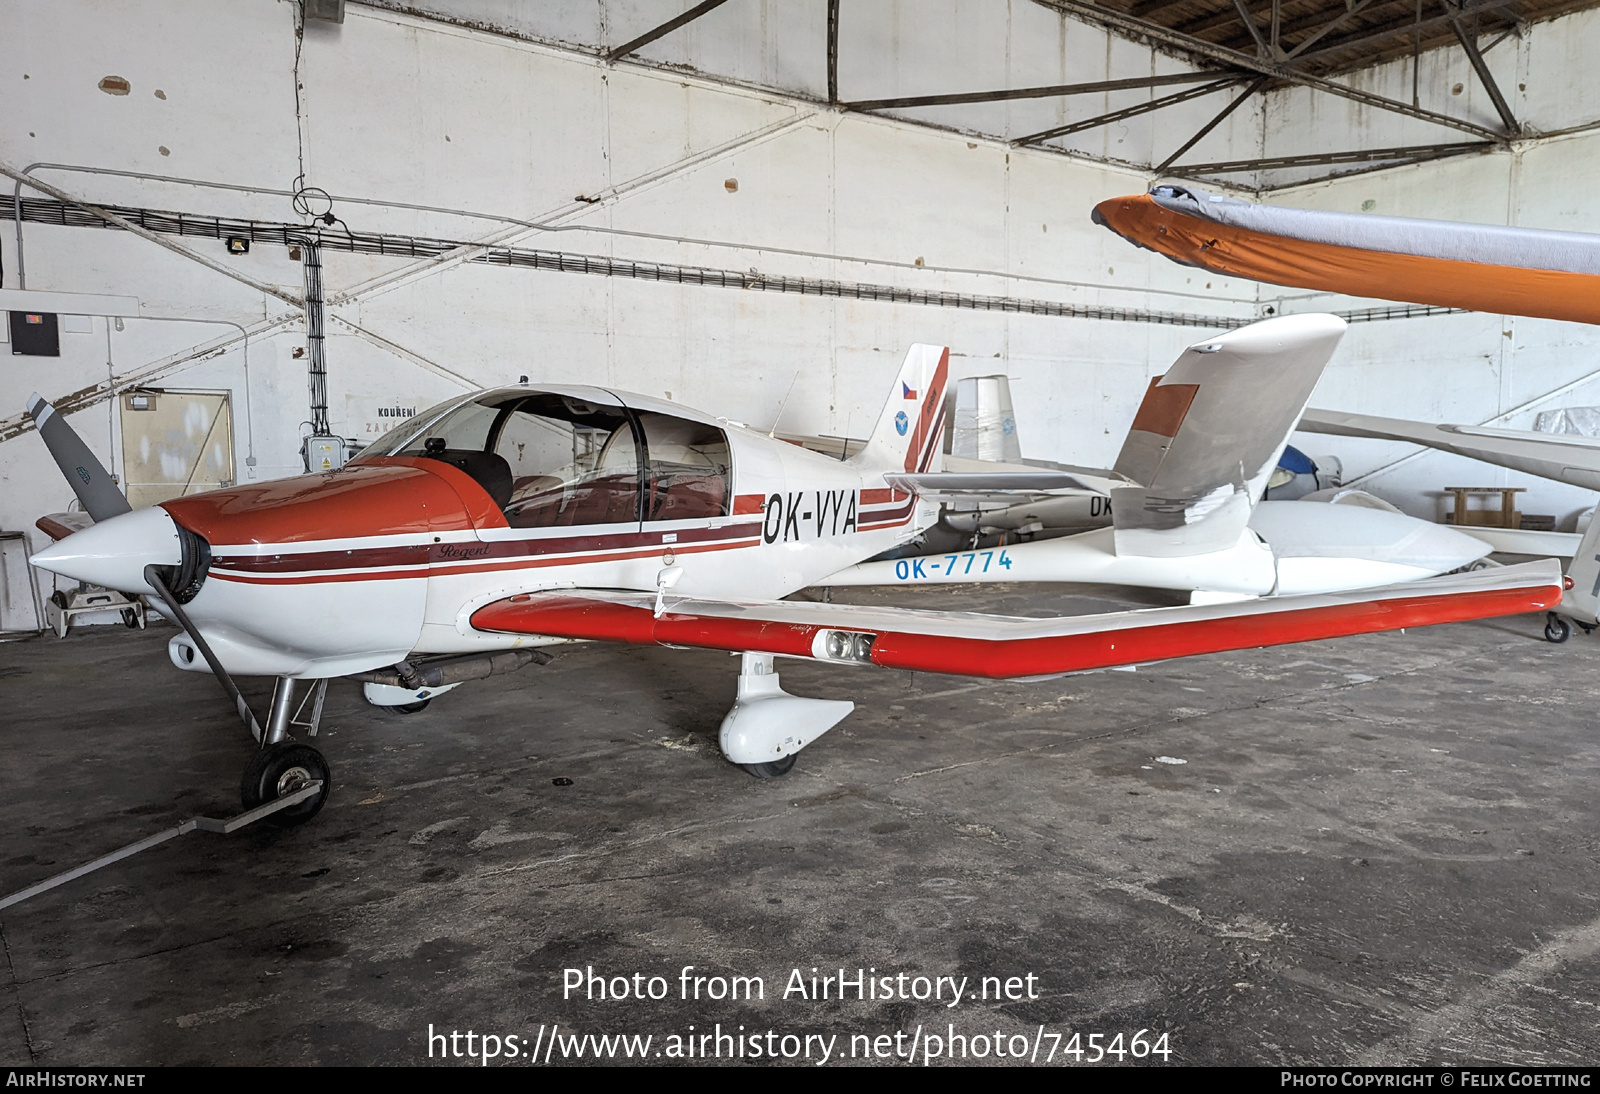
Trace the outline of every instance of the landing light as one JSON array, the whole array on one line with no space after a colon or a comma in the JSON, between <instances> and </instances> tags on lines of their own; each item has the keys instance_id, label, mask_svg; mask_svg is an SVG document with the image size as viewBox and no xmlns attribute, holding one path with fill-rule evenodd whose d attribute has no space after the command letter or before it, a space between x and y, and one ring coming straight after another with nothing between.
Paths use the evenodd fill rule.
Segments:
<instances>
[{"instance_id":1,"label":"landing light","mask_svg":"<svg viewBox=\"0 0 1600 1094\"><path fill-rule=\"evenodd\" d=\"M870 663L870 654L876 635L866 633L832 630L823 631L818 644L820 656L828 660Z\"/></svg>"}]
</instances>

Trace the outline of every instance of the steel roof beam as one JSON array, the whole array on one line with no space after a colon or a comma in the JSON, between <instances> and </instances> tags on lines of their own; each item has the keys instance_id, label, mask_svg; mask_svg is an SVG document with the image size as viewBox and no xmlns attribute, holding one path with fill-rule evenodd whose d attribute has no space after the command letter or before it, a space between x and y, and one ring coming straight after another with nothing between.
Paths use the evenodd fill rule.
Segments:
<instances>
[{"instance_id":1,"label":"steel roof beam","mask_svg":"<svg viewBox=\"0 0 1600 1094\"><path fill-rule=\"evenodd\" d=\"M1467 32L1457 13L1448 0L1440 0L1441 6L1450 18L1450 26L1470 61L1479 79L1487 91L1508 133L1514 137L1521 136L1522 129L1477 47L1474 37Z\"/></svg>"},{"instance_id":2,"label":"steel roof beam","mask_svg":"<svg viewBox=\"0 0 1600 1094\"><path fill-rule=\"evenodd\" d=\"M1212 119L1156 168L1157 173L1164 172L1179 158L1219 125L1253 95L1270 81L1270 77L1261 77L1252 82L1244 91L1237 96Z\"/></svg>"},{"instance_id":3,"label":"steel roof beam","mask_svg":"<svg viewBox=\"0 0 1600 1094\"><path fill-rule=\"evenodd\" d=\"M864 111L964 104L1079 95L1156 87L1213 80L1224 74L1213 71L1202 71L1071 84L976 92L943 94L848 102L839 104L844 109Z\"/></svg>"},{"instance_id":4,"label":"steel roof beam","mask_svg":"<svg viewBox=\"0 0 1600 1094\"><path fill-rule=\"evenodd\" d=\"M1347 7L1345 11L1325 23L1311 35L1287 53L1285 59L1292 60L1326 35L1345 23L1349 19L1370 7L1374 0L1359 0L1355 3ZM1297 33L1301 28L1297 26L1291 30Z\"/></svg>"},{"instance_id":5,"label":"steel roof beam","mask_svg":"<svg viewBox=\"0 0 1600 1094\"><path fill-rule=\"evenodd\" d=\"M1130 14L1137 18L1145 18L1158 12L1187 1L1185 0L1141 0L1130 8Z\"/></svg>"},{"instance_id":6,"label":"steel roof beam","mask_svg":"<svg viewBox=\"0 0 1600 1094\"><path fill-rule=\"evenodd\" d=\"M1030 145L1085 130L1096 128L1155 111L1212 93L1223 88L1236 85L1247 77L1236 76L1215 81L1204 86L1169 95L1098 116L1031 134L1011 141L1014 146Z\"/></svg>"},{"instance_id":7,"label":"steel roof beam","mask_svg":"<svg viewBox=\"0 0 1600 1094\"><path fill-rule=\"evenodd\" d=\"M705 0L703 2L604 55L607 62L614 62L635 52L642 47L691 22L728 1L726 0Z\"/></svg>"},{"instance_id":8,"label":"steel roof beam","mask_svg":"<svg viewBox=\"0 0 1600 1094\"><path fill-rule=\"evenodd\" d=\"M1088 0L1036 0L1042 4L1066 15L1134 37L1261 75L1318 90L1369 106L1494 140L1504 140L1505 135L1470 121L1422 108L1306 73L1297 68L1246 54L1099 6Z\"/></svg>"},{"instance_id":9,"label":"steel roof beam","mask_svg":"<svg viewBox=\"0 0 1600 1094\"><path fill-rule=\"evenodd\" d=\"M1277 59L1257 25L1254 16L1243 0L1233 0L1233 5L1236 10L1238 17L1247 29L1257 48L1257 56L1263 58ZM1226 12L1218 17L1226 19Z\"/></svg>"},{"instance_id":10,"label":"steel roof beam","mask_svg":"<svg viewBox=\"0 0 1600 1094\"><path fill-rule=\"evenodd\" d=\"M1416 22L1410 22L1372 31L1334 42L1299 58L1302 63L1310 64L1378 42L1439 28L1448 24L1449 16L1435 16ZM1513 6L1521 0L1488 0L1485 2L1462 6L1458 11L1459 15L1491 13L1513 22L1520 21L1515 14L1504 10Z\"/></svg>"},{"instance_id":11,"label":"steel roof beam","mask_svg":"<svg viewBox=\"0 0 1600 1094\"><path fill-rule=\"evenodd\" d=\"M1284 54L1285 60L1305 50L1311 44L1372 5L1373 0L1359 0L1352 8L1340 3L1291 21L1284 21L1280 28L1280 38L1288 38L1309 30L1316 31L1312 36ZM1183 33L1199 35L1234 22L1227 10L1180 27ZM1240 48L1244 43L1243 38L1225 39L1220 43L1231 48ZM1381 7L1390 4L1395 0L1382 0Z\"/></svg>"},{"instance_id":12,"label":"steel roof beam","mask_svg":"<svg viewBox=\"0 0 1600 1094\"><path fill-rule=\"evenodd\" d=\"M1181 168L1182 172L1214 174L1289 169L1297 167L1360 163L1391 159L1413 161L1492 150L1497 145L1486 141L1400 147L1328 153L1317 153L1187 165Z\"/></svg>"}]
</instances>

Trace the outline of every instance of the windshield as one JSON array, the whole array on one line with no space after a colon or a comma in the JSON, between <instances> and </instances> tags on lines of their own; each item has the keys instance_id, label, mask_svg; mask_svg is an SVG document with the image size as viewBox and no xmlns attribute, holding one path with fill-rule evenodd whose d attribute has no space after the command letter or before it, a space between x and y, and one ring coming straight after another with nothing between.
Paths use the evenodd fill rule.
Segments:
<instances>
[{"instance_id":1,"label":"windshield","mask_svg":"<svg viewBox=\"0 0 1600 1094\"><path fill-rule=\"evenodd\" d=\"M433 405L413 416L402 424L395 427L355 454L351 459L391 455L434 422L440 414L472 397L458 396Z\"/></svg>"}]
</instances>

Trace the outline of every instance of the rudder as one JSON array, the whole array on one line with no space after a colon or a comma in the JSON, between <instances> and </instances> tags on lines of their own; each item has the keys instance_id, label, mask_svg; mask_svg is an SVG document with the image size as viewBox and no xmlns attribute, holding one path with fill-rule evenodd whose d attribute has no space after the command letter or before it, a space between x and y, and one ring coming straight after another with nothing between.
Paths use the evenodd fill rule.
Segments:
<instances>
[{"instance_id":1,"label":"rudder","mask_svg":"<svg viewBox=\"0 0 1600 1094\"><path fill-rule=\"evenodd\" d=\"M850 461L874 470L918 473L937 470L941 453L939 444L944 422L944 403L948 383L949 347L914 343L909 350L889 396L865 447Z\"/></svg>"}]
</instances>

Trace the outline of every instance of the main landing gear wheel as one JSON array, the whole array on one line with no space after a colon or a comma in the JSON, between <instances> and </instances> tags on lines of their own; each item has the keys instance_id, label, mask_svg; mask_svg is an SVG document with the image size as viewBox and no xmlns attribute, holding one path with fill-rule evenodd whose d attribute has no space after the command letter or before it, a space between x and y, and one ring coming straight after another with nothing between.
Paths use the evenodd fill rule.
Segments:
<instances>
[{"instance_id":1,"label":"main landing gear wheel","mask_svg":"<svg viewBox=\"0 0 1600 1094\"><path fill-rule=\"evenodd\" d=\"M312 798L267 816L264 823L281 828L296 826L312 819L321 809L329 794L331 783L329 768L322 754L310 745L294 741L282 741L259 750L246 766L241 783L241 797L245 809L252 809L300 789L312 781L321 780L321 791Z\"/></svg>"},{"instance_id":2,"label":"main landing gear wheel","mask_svg":"<svg viewBox=\"0 0 1600 1094\"><path fill-rule=\"evenodd\" d=\"M740 765L748 772L755 777L761 779L773 779L783 776L792 769L796 761L796 754L791 754L778 760L761 763Z\"/></svg>"},{"instance_id":3,"label":"main landing gear wheel","mask_svg":"<svg viewBox=\"0 0 1600 1094\"><path fill-rule=\"evenodd\" d=\"M1544 636L1550 643L1565 643L1571 635L1571 628L1567 621L1557 614L1552 612L1547 614L1547 619L1544 630Z\"/></svg>"},{"instance_id":4,"label":"main landing gear wheel","mask_svg":"<svg viewBox=\"0 0 1600 1094\"><path fill-rule=\"evenodd\" d=\"M417 702L393 706L385 709L401 714L413 714L418 713L426 709L431 702L431 699L424 699Z\"/></svg>"}]
</instances>

